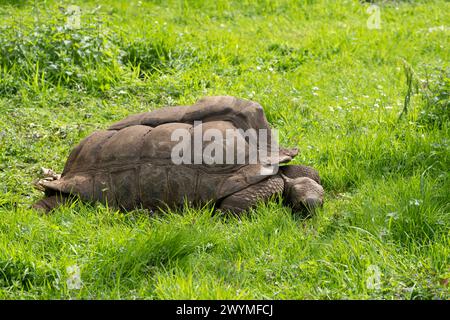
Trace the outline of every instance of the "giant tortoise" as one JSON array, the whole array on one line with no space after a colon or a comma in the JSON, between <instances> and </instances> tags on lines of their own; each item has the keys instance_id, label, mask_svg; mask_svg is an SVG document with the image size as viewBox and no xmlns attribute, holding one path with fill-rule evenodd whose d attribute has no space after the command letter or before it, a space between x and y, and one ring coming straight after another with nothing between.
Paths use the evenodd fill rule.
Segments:
<instances>
[{"instance_id":1,"label":"giant tortoise","mask_svg":"<svg viewBox=\"0 0 450 320\"><path fill-rule=\"evenodd\" d=\"M45 197L34 204L34 208L49 211L74 198L92 202L98 201L123 210L142 208L153 210L179 207L187 204L200 205L212 202L216 209L238 213L247 210L259 201L264 201L276 194L283 194L283 200L297 212L309 212L323 204L323 191L317 171L310 167L298 165L286 165L297 153L297 149L278 148L262 107L255 102L228 96L205 97L191 106L164 107L153 111L132 115L112 125L106 130L96 131L80 142L71 152L61 175L53 180L43 179L38 183L45 192ZM200 135L203 143L200 148L180 148L180 139L174 139L174 133L187 133L191 143L200 128L202 133L212 132L222 134L221 138L206 139ZM215 150L210 155L221 150L212 148L211 143L218 143L224 152L233 151L226 161L216 161L229 154L212 160L197 156L208 148ZM256 132L266 132L267 143L262 146L261 140L253 140L251 135L246 134L252 130ZM259 154L264 147L266 152L256 158L251 158L252 143ZM174 161L174 151L178 146L177 156L187 156L181 161Z\"/></svg>"}]
</instances>

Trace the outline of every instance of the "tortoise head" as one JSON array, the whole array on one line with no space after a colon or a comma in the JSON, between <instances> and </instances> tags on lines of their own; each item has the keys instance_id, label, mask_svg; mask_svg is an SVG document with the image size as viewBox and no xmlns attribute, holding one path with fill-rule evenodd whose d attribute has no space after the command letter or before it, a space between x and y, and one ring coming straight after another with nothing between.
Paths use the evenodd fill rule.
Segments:
<instances>
[{"instance_id":1,"label":"tortoise head","mask_svg":"<svg viewBox=\"0 0 450 320\"><path fill-rule=\"evenodd\" d=\"M285 197L288 203L292 208L294 212L305 212L305 211L309 214L314 214L315 209L323 206L323 196L324 192L322 186L312 179L307 177L301 177L293 179L289 178L283 174L282 176L285 182Z\"/></svg>"}]
</instances>

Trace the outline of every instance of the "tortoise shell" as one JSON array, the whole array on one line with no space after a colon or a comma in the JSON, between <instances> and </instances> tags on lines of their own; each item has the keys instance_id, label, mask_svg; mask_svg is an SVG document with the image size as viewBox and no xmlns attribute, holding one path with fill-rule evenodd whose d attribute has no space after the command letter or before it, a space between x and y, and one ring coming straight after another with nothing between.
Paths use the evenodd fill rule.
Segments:
<instances>
[{"instance_id":1,"label":"tortoise shell","mask_svg":"<svg viewBox=\"0 0 450 320\"><path fill-rule=\"evenodd\" d=\"M96 131L79 143L70 154L60 179L42 183L47 192L60 192L75 195L86 201L97 201L128 210L140 207L154 209L167 206L174 207L182 205L185 201L196 204L201 204L211 201L217 201L235 192L239 191L268 177L268 173L264 171L267 164L276 164L291 160L295 153L291 150L279 150L276 155L265 159L258 159L257 163L249 164L248 142L236 129L241 128L238 116L220 120L220 114L199 124L192 123L191 119L174 119L180 122L172 122L176 110L189 110L189 107L169 107L139 115L133 115L113 125L107 130ZM176 165L172 160L172 152L179 141L171 138L176 129L182 129L194 136L195 129L204 132L211 128L223 134L222 144L225 149L226 133L228 129L233 129L235 142L240 140L247 147L235 153L232 164L208 164L203 161L199 164L185 163ZM226 102L226 107L233 109L233 101L242 104L242 100L235 99ZM240 165L236 159L241 151L246 161ZM160 120L166 112L172 112L172 117L168 117L167 122ZM212 141L203 144L200 150L204 151ZM191 160L195 157L194 148L191 148ZM151 125L144 120L152 118ZM225 158L227 152L224 148L223 153ZM154 116L149 118L149 114Z\"/></svg>"}]
</instances>

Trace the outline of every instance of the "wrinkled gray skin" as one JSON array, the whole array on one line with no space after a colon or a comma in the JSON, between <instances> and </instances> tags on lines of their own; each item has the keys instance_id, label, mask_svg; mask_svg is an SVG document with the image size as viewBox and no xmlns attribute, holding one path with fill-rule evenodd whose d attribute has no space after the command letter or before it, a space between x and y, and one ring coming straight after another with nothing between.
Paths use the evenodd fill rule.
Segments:
<instances>
[{"instance_id":1,"label":"wrinkled gray skin","mask_svg":"<svg viewBox=\"0 0 450 320\"><path fill-rule=\"evenodd\" d=\"M177 129L186 129L193 133L194 121L202 121L203 132L210 128L217 129L223 133L228 129L267 129L271 141L271 130L262 107L254 102L227 96L205 97L192 106L165 107L151 112L132 115L104 130L95 132L80 142L70 154L62 174L53 180L40 180L38 185L45 190L46 197L34 204L34 208L48 212L75 197L85 201L99 201L108 205L126 210L137 208L146 208L152 210L169 207L174 208L182 206L186 202L193 204L204 204L212 201L219 210L239 213L253 207L259 201L264 201L276 194L283 193L286 204L292 207L294 211L310 211L323 204L323 193L318 172L311 167L296 165L282 165L279 170L269 175L261 169L268 164L276 165L288 162L298 153L296 149L281 149L272 153L269 147L269 156L255 164L185 164L176 165L171 160L171 150L179 141L171 141L171 133Z\"/></svg>"}]
</instances>

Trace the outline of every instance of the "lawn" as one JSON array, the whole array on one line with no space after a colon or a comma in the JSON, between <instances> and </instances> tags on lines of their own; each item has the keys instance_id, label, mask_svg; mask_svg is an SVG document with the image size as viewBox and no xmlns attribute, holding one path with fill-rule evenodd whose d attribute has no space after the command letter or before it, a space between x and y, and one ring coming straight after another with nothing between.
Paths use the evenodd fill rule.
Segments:
<instances>
[{"instance_id":1,"label":"lawn","mask_svg":"<svg viewBox=\"0 0 450 320\"><path fill-rule=\"evenodd\" d=\"M0 1L0 299L449 299L450 257L450 110L449 102L450 78L450 3L446 1L378 1L376 7L357 1L284 0L234 1L75 1L32 1ZM212 207L182 209L155 216L144 210L123 213L99 204L78 203L60 208L47 217L29 208L43 194L32 186L44 167L61 172L70 150L84 137L128 115L170 105L187 105L207 95L232 95L260 102L271 125L278 130L282 146L299 148L300 153L293 163L311 165L319 171L326 194L324 207L311 218L296 216L276 198L238 218L212 214Z\"/></svg>"}]
</instances>

